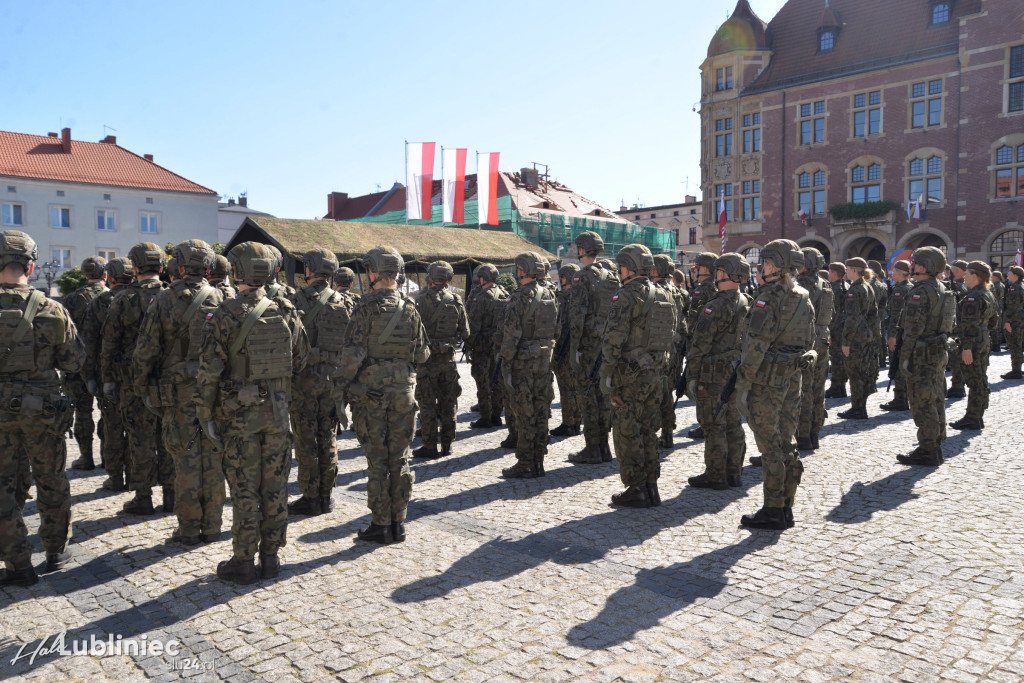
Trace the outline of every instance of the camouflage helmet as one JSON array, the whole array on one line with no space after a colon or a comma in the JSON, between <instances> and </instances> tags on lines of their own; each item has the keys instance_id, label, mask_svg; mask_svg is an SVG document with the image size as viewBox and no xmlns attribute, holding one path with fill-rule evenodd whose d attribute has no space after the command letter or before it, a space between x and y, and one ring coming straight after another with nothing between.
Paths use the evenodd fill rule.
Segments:
<instances>
[{"instance_id":1,"label":"camouflage helmet","mask_svg":"<svg viewBox=\"0 0 1024 683\"><path fill-rule=\"evenodd\" d=\"M945 254L939 249L933 246L927 246L916 249L912 254L911 263L920 265L924 267L927 274L934 277L945 270L947 263Z\"/></svg>"},{"instance_id":2,"label":"camouflage helmet","mask_svg":"<svg viewBox=\"0 0 1024 683\"><path fill-rule=\"evenodd\" d=\"M126 257L116 257L109 260L106 265L105 271L111 279L116 283L126 284L131 282L134 278L131 261Z\"/></svg>"},{"instance_id":3,"label":"camouflage helmet","mask_svg":"<svg viewBox=\"0 0 1024 683\"><path fill-rule=\"evenodd\" d=\"M616 257L616 261L619 265L630 269L633 273L647 276L655 265L654 259L649 250L645 245L635 243L624 246L618 253Z\"/></svg>"},{"instance_id":4,"label":"camouflage helmet","mask_svg":"<svg viewBox=\"0 0 1024 683\"><path fill-rule=\"evenodd\" d=\"M771 261L780 271L788 271L794 273L804 266L804 256L799 246L794 241L786 239L771 240L760 251L761 264Z\"/></svg>"},{"instance_id":5,"label":"camouflage helmet","mask_svg":"<svg viewBox=\"0 0 1024 683\"><path fill-rule=\"evenodd\" d=\"M190 239L177 244L173 251L173 259L177 266L184 267L186 275L204 275L213 268L216 259L216 255L210 245L200 239ZM177 267L172 267L169 262L168 269L174 276L178 275Z\"/></svg>"},{"instance_id":6,"label":"camouflage helmet","mask_svg":"<svg viewBox=\"0 0 1024 683\"><path fill-rule=\"evenodd\" d=\"M812 247L804 247L801 249L804 259L804 267L810 272L815 272L819 270L825 265L824 258L820 251L816 248Z\"/></svg>"},{"instance_id":7,"label":"camouflage helmet","mask_svg":"<svg viewBox=\"0 0 1024 683\"><path fill-rule=\"evenodd\" d=\"M654 262L654 268L658 277L663 278L671 277L675 269L675 264L671 256L667 254L658 254L653 256Z\"/></svg>"},{"instance_id":8,"label":"camouflage helmet","mask_svg":"<svg viewBox=\"0 0 1024 683\"><path fill-rule=\"evenodd\" d=\"M150 242L145 242L134 245L129 251L128 257L134 267L138 268L139 272L144 274L151 273L159 273L166 263L166 255L163 249L154 243Z\"/></svg>"},{"instance_id":9,"label":"camouflage helmet","mask_svg":"<svg viewBox=\"0 0 1024 683\"><path fill-rule=\"evenodd\" d=\"M333 276L333 283L347 287L352 285L355 279L355 274L353 270L347 267L340 267L335 272Z\"/></svg>"},{"instance_id":10,"label":"camouflage helmet","mask_svg":"<svg viewBox=\"0 0 1024 683\"><path fill-rule=\"evenodd\" d=\"M30 262L36 261L38 254L38 247L32 238L26 233L16 230L7 230L0 233L0 269L4 268L11 263L20 263L27 268Z\"/></svg>"},{"instance_id":11,"label":"camouflage helmet","mask_svg":"<svg viewBox=\"0 0 1024 683\"><path fill-rule=\"evenodd\" d=\"M580 269L578 265L574 263L569 263L561 266L558 271L558 275L560 279L565 279L571 281L579 271Z\"/></svg>"},{"instance_id":12,"label":"camouflage helmet","mask_svg":"<svg viewBox=\"0 0 1024 683\"><path fill-rule=\"evenodd\" d=\"M314 277L331 277L337 269L339 264L337 258L334 253L327 249L322 247L318 247L308 251L303 255L302 260L304 265ZM279 266L280 258L275 257L275 274ZM273 248L267 245L272 257L274 256Z\"/></svg>"},{"instance_id":13,"label":"camouflage helmet","mask_svg":"<svg viewBox=\"0 0 1024 683\"><path fill-rule=\"evenodd\" d=\"M170 279L173 280L177 279L179 275L177 268L178 263L176 259L172 256L167 259L166 270Z\"/></svg>"},{"instance_id":14,"label":"camouflage helmet","mask_svg":"<svg viewBox=\"0 0 1024 683\"><path fill-rule=\"evenodd\" d=\"M428 267L428 279L435 282L450 282L454 277L454 271L451 265L447 261L439 260L431 263Z\"/></svg>"},{"instance_id":15,"label":"camouflage helmet","mask_svg":"<svg viewBox=\"0 0 1024 683\"><path fill-rule=\"evenodd\" d=\"M600 259L596 262L600 267L611 272L616 272L617 268L616 263L610 259L604 258L605 259Z\"/></svg>"},{"instance_id":16,"label":"camouflage helmet","mask_svg":"<svg viewBox=\"0 0 1024 683\"><path fill-rule=\"evenodd\" d=\"M487 263L481 263L473 270L473 279L482 278L488 282L495 282L497 279L499 274L497 269L493 264Z\"/></svg>"},{"instance_id":17,"label":"camouflage helmet","mask_svg":"<svg viewBox=\"0 0 1024 683\"><path fill-rule=\"evenodd\" d=\"M716 270L721 270L728 275L730 281L739 283L744 282L750 278L750 266L745 257L738 253L726 253L717 258L712 266Z\"/></svg>"},{"instance_id":18,"label":"camouflage helmet","mask_svg":"<svg viewBox=\"0 0 1024 683\"><path fill-rule=\"evenodd\" d=\"M590 231L585 231L577 236L574 243L576 247L583 249L586 255L591 256L596 256L602 253L604 249L604 241L596 232Z\"/></svg>"},{"instance_id":19,"label":"camouflage helmet","mask_svg":"<svg viewBox=\"0 0 1024 683\"><path fill-rule=\"evenodd\" d=\"M531 251L521 253L516 256L514 260L515 268L523 270L523 277L538 279L546 277L549 269L549 263L535 252Z\"/></svg>"},{"instance_id":20,"label":"camouflage helmet","mask_svg":"<svg viewBox=\"0 0 1024 683\"><path fill-rule=\"evenodd\" d=\"M104 275L107 262L105 258L98 256L90 256L83 260L81 264L81 270L87 279L100 279Z\"/></svg>"},{"instance_id":21,"label":"camouflage helmet","mask_svg":"<svg viewBox=\"0 0 1024 683\"><path fill-rule=\"evenodd\" d=\"M211 270L211 276L218 279L222 279L230 274L231 270L231 266L229 260L224 256L219 254L215 256L215 262Z\"/></svg>"},{"instance_id":22,"label":"camouflage helmet","mask_svg":"<svg viewBox=\"0 0 1024 683\"><path fill-rule=\"evenodd\" d=\"M275 271L279 270L283 265L283 256L281 251L275 246L271 244L264 244L271 252L275 260Z\"/></svg>"},{"instance_id":23,"label":"camouflage helmet","mask_svg":"<svg viewBox=\"0 0 1024 683\"><path fill-rule=\"evenodd\" d=\"M710 271L714 269L714 263L718 257L716 254L709 252L701 252L694 259L694 263L695 267L705 267Z\"/></svg>"},{"instance_id":24,"label":"camouflage helmet","mask_svg":"<svg viewBox=\"0 0 1024 683\"><path fill-rule=\"evenodd\" d=\"M274 254L263 244L249 241L237 245L230 250L227 257L232 269L233 278L236 282L251 286L261 286L274 274Z\"/></svg>"},{"instance_id":25,"label":"camouflage helmet","mask_svg":"<svg viewBox=\"0 0 1024 683\"><path fill-rule=\"evenodd\" d=\"M390 246L377 246L367 252L362 261L365 268L380 275L393 278L397 278L399 273L404 270L404 260L398 251L394 248Z\"/></svg>"}]
</instances>

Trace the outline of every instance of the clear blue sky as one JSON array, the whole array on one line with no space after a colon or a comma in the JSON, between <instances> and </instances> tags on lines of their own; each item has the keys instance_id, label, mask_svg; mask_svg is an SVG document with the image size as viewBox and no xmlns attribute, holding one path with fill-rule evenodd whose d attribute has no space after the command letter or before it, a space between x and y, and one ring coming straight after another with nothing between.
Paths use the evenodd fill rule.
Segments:
<instances>
[{"instance_id":1,"label":"clear blue sky","mask_svg":"<svg viewBox=\"0 0 1024 683\"><path fill-rule=\"evenodd\" d=\"M469 172L476 172L473 151L501 151L501 170L515 170L536 161L548 164L553 177L613 210L623 201L651 206L682 200L689 177L689 194L699 194L699 118L691 110L700 98L699 71L708 43L735 3L667 0L490 3L457 1L367 2L294 0L290 2L61 2L0 2L0 129L44 135L70 125L74 139L98 141L108 132L117 135L119 144L226 196L248 191L250 206L282 217L309 218L325 214L327 192L369 193L404 178L404 139L470 149ZM750 0L753 10L767 22L785 0Z\"/></svg>"}]
</instances>

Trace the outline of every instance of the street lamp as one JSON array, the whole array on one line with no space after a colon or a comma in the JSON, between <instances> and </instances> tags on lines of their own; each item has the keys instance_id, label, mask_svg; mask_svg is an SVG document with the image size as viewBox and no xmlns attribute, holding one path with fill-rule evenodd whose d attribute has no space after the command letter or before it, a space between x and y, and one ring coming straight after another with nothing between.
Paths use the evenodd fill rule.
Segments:
<instances>
[{"instance_id":1,"label":"street lamp","mask_svg":"<svg viewBox=\"0 0 1024 683\"><path fill-rule=\"evenodd\" d=\"M62 269L62 265L55 259L50 262L46 262L39 267L46 280L46 296L50 296L52 282L55 278L58 272Z\"/></svg>"}]
</instances>

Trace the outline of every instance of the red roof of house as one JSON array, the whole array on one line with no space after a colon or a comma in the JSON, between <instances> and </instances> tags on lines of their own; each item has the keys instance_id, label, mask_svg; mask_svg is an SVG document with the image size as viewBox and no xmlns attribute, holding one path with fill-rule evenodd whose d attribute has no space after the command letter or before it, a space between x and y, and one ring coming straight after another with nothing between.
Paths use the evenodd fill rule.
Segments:
<instances>
[{"instance_id":1,"label":"red roof of house","mask_svg":"<svg viewBox=\"0 0 1024 683\"><path fill-rule=\"evenodd\" d=\"M769 65L743 94L773 90L914 61L956 53L958 47L959 17L980 11L981 0L963 0L951 4L951 20L941 25L931 25L932 3L927 0L830 0L826 10L824 0L788 0L768 25L769 46L774 52ZM837 27L834 50L818 53L818 29Z\"/></svg>"},{"instance_id":2,"label":"red roof of house","mask_svg":"<svg viewBox=\"0 0 1024 683\"><path fill-rule=\"evenodd\" d=\"M112 186L203 194L218 194L212 190L184 178L111 142L93 143L70 139L70 153L64 151L62 138L0 131L0 175Z\"/></svg>"}]
</instances>

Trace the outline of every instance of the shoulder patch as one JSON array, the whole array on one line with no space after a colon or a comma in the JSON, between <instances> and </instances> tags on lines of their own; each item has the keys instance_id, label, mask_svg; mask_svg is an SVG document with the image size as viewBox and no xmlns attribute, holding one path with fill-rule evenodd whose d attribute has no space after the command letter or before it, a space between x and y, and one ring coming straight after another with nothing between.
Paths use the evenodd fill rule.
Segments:
<instances>
[{"instance_id":1,"label":"shoulder patch","mask_svg":"<svg viewBox=\"0 0 1024 683\"><path fill-rule=\"evenodd\" d=\"M848 294L848 298L854 298L854 296L855 296L853 292L849 292Z\"/></svg>"},{"instance_id":2,"label":"shoulder patch","mask_svg":"<svg viewBox=\"0 0 1024 683\"><path fill-rule=\"evenodd\" d=\"M975 298L973 297L968 297L967 300L968 302L972 302L972 304L975 300Z\"/></svg>"},{"instance_id":3,"label":"shoulder patch","mask_svg":"<svg viewBox=\"0 0 1024 683\"><path fill-rule=\"evenodd\" d=\"M211 312L210 312L206 315L206 319L208 320L212 318L214 314L212 310Z\"/></svg>"},{"instance_id":4,"label":"shoulder patch","mask_svg":"<svg viewBox=\"0 0 1024 683\"><path fill-rule=\"evenodd\" d=\"M612 301L616 301L619 299L619 295L617 294L616 294L612 297Z\"/></svg>"},{"instance_id":5,"label":"shoulder patch","mask_svg":"<svg viewBox=\"0 0 1024 683\"><path fill-rule=\"evenodd\" d=\"M708 307L707 306L704 310L704 313L707 314L712 314L712 309Z\"/></svg>"},{"instance_id":6,"label":"shoulder patch","mask_svg":"<svg viewBox=\"0 0 1024 683\"><path fill-rule=\"evenodd\" d=\"M899 292L895 292L894 295L895 297L899 297L903 295Z\"/></svg>"},{"instance_id":7,"label":"shoulder patch","mask_svg":"<svg viewBox=\"0 0 1024 683\"><path fill-rule=\"evenodd\" d=\"M917 294L912 297L914 300L918 300L921 299L921 295L919 294Z\"/></svg>"},{"instance_id":8,"label":"shoulder patch","mask_svg":"<svg viewBox=\"0 0 1024 683\"><path fill-rule=\"evenodd\" d=\"M755 305L760 308L764 308L766 306L767 302L762 300L757 300Z\"/></svg>"}]
</instances>

